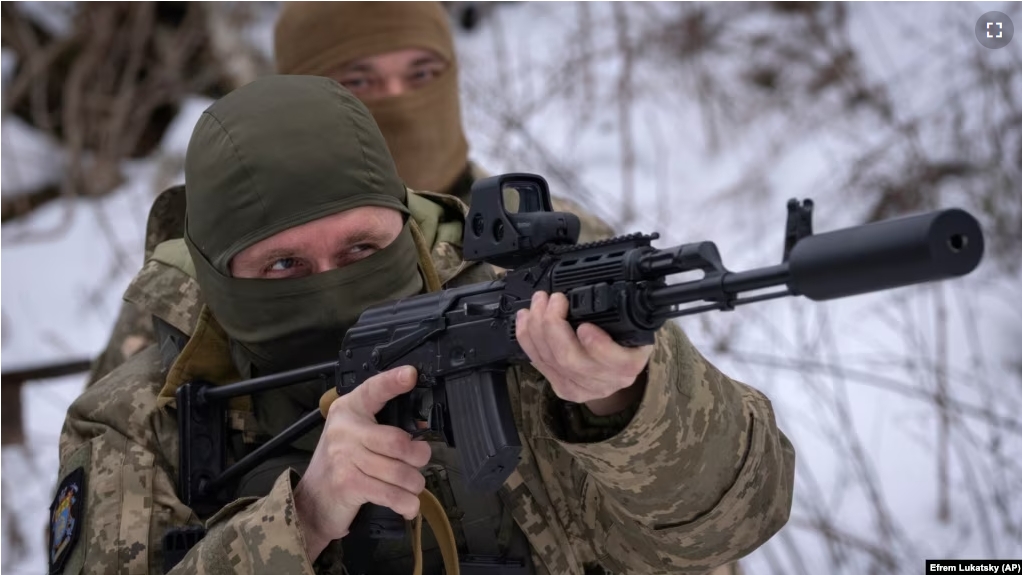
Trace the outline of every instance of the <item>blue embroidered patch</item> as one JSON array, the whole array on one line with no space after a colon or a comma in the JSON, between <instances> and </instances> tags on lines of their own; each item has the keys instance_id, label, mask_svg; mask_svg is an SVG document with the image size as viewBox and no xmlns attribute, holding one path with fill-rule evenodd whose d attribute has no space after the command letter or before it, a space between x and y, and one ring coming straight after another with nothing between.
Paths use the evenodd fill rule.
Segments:
<instances>
[{"instance_id":1,"label":"blue embroidered patch","mask_svg":"<svg viewBox=\"0 0 1022 575\"><path fill-rule=\"evenodd\" d=\"M58 487L55 498L50 508L51 518L49 537L49 574L60 573L79 537L81 529L84 500L84 467L78 467L66 476Z\"/></svg>"}]
</instances>

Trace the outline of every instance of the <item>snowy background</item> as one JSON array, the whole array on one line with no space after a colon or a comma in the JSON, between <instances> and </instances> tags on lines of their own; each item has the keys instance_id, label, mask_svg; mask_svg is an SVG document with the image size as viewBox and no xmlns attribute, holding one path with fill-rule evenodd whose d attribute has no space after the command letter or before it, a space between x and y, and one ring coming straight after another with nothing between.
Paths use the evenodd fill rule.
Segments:
<instances>
[{"instance_id":1,"label":"snowy background","mask_svg":"<svg viewBox=\"0 0 1022 575\"><path fill-rule=\"evenodd\" d=\"M962 280L821 304L789 299L681 320L702 353L729 374L768 393L797 452L797 485L791 520L778 536L742 562L748 573L918 573L925 558L1020 558L1022 553L1022 293L1022 37L996 52L979 46L972 29L981 13L1000 9L1022 25L1020 4L980 3L868 3L795 8L764 4L518 4L483 7L477 27L458 33L464 119L473 157L491 172L524 171L544 174L556 194L574 197L622 231L659 231L661 246L708 239L716 242L730 270L777 264L783 244L786 199L813 197L817 232L914 211L959 206L971 210L984 224L989 253L977 271ZM106 341L125 286L141 264L145 217L154 194L181 179L183 155L193 124L210 99L188 95L153 153L121 164L122 185L98 198L60 199L2 225L2 358L4 370L97 354ZM45 573L44 527L57 467L56 444L66 408L83 387L84 374L24 386L25 445L3 447L3 571L11 573ZM4 102L2 188L4 200L63 178L69 158L59 142L10 113ZM275 5L267 4L231 21L255 60L270 58ZM69 25L68 12L31 4L28 8L58 34ZM18 59L4 48L4 91L11 86Z\"/></svg>"}]
</instances>

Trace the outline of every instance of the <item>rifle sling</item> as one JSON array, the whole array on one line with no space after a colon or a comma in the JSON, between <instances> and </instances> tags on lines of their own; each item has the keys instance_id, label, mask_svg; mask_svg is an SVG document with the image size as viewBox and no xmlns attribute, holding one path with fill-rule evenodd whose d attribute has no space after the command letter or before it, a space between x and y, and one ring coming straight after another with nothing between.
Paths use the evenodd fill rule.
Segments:
<instances>
[{"instance_id":1,"label":"rifle sling","mask_svg":"<svg viewBox=\"0 0 1022 575\"><path fill-rule=\"evenodd\" d=\"M439 546L447 575L460 575L460 567L457 547L451 525L444 509L438 499L429 490L424 490L419 494L420 506L420 512L413 522L412 540L414 560L414 575L422 575L423 568L422 551L422 523L423 517L429 523Z\"/></svg>"},{"instance_id":2,"label":"rifle sling","mask_svg":"<svg viewBox=\"0 0 1022 575\"><path fill-rule=\"evenodd\" d=\"M418 255L420 269L428 292L433 292L438 291L442 288L438 273L432 261L430 250L426 243L423 233L420 228L415 219L410 218L410 229L413 241L416 247Z\"/></svg>"}]
</instances>

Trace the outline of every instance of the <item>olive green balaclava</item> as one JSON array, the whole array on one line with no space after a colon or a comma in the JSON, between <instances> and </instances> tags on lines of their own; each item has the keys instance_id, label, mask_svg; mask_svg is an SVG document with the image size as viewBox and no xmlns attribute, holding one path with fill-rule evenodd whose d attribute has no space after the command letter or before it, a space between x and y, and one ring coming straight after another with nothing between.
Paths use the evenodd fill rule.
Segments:
<instances>
[{"instance_id":1,"label":"olive green balaclava","mask_svg":"<svg viewBox=\"0 0 1022 575\"><path fill-rule=\"evenodd\" d=\"M461 122L456 57L447 15L439 2L286 2L275 27L275 53L277 72L284 74L308 74L326 76L336 73L346 64L361 58L408 48L420 48L432 51L448 62L448 67L441 75L423 87L398 96L365 102L385 137L401 178L413 189L448 193L468 166L468 149Z\"/></svg>"},{"instance_id":2,"label":"olive green balaclava","mask_svg":"<svg viewBox=\"0 0 1022 575\"><path fill-rule=\"evenodd\" d=\"M406 189L398 177L382 137L364 105L334 81L313 76L271 76L260 79L225 96L207 109L198 121L188 147L185 164L187 204L185 240L195 265L196 277L210 309L231 339L235 362L244 376L264 375L336 358L344 334L369 305L418 293L422 287L417 252L407 223L392 244L368 257L341 268L298 278L278 279L244 279L230 277L230 260L245 248L282 231L336 213L363 206L382 206L407 214ZM313 406L321 387L306 390Z\"/></svg>"}]
</instances>

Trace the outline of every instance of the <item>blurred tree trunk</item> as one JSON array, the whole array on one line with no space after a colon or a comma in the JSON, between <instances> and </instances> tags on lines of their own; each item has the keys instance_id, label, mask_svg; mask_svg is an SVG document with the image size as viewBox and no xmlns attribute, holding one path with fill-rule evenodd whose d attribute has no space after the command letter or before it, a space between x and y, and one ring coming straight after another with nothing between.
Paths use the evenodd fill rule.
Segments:
<instances>
[{"instance_id":1,"label":"blurred tree trunk","mask_svg":"<svg viewBox=\"0 0 1022 575\"><path fill-rule=\"evenodd\" d=\"M15 2L1 6L3 46L17 56L16 68L3 96L3 114L13 114L60 143L65 158L53 160L55 170L62 170L61 183L3 198L2 222L12 221L62 196L97 197L108 193L123 183L122 160L149 156L158 147L184 96L198 94L216 98L254 78L259 69L267 67L252 50L244 50L237 38L237 26L228 26L234 7L194 2L147 2L127 3L100 2L74 4L70 30L60 35L51 33Z\"/></svg>"},{"instance_id":2,"label":"blurred tree trunk","mask_svg":"<svg viewBox=\"0 0 1022 575\"><path fill-rule=\"evenodd\" d=\"M0 432L3 446L12 445L21 445L24 441L23 422L21 398L21 389L24 382L20 380L8 383L6 377L0 390L0 417L2 417L2 428Z\"/></svg>"},{"instance_id":3,"label":"blurred tree trunk","mask_svg":"<svg viewBox=\"0 0 1022 575\"><path fill-rule=\"evenodd\" d=\"M22 388L26 382L64 376L82 372L89 369L92 362L87 359L76 360L44 365L25 369L4 371L0 380L0 416L2 423L2 442L3 446L12 445L21 445L24 441L23 418L22 410L21 393Z\"/></svg>"}]
</instances>

